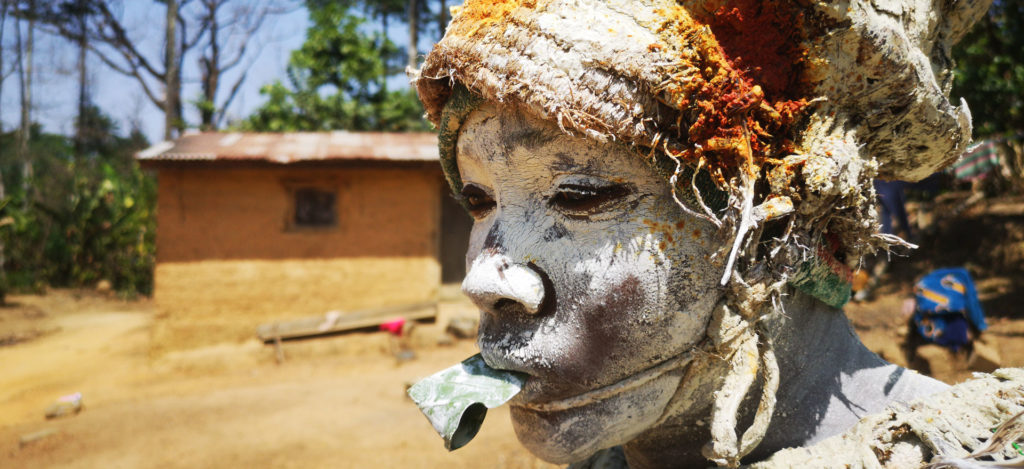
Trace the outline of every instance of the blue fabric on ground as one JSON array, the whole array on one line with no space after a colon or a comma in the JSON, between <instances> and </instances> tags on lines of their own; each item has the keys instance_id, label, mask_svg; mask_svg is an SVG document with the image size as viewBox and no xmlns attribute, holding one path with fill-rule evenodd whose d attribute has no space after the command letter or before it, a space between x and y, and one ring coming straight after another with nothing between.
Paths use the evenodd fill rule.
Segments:
<instances>
[{"instance_id":1,"label":"blue fabric on ground","mask_svg":"<svg viewBox=\"0 0 1024 469\"><path fill-rule=\"evenodd\" d=\"M970 343L968 332L969 326L966 318L962 314L956 313L952 314L938 314L915 316L915 323L921 336L931 342L956 350Z\"/></svg>"},{"instance_id":2,"label":"blue fabric on ground","mask_svg":"<svg viewBox=\"0 0 1024 469\"><path fill-rule=\"evenodd\" d=\"M979 331L987 330L987 325L982 308L971 276L965 268L947 268L935 270L922 277L915 286L915 299L916 305L913 320L921 336L930 341L956 349L969 343L968 332L968 324Z\"/></svg>"}]
</instances>

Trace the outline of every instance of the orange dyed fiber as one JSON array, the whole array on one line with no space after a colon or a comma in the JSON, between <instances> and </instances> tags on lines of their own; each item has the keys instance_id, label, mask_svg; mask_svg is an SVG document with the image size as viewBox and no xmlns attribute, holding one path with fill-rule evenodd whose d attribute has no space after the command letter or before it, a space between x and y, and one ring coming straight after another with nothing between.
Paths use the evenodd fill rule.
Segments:
<instances>
[{"instance_id":1,"label":"orange dyed fiber","mask_svg":"<svg viewBox=\"0 0 1024 469\"><path fill-rule=\"evenodd\" d=\"M504 19L513 11L520 7L531 8L536 6L536 0L466 0L460 8L461 14L465 16L463 21L452 23L453 29L450 33L456 36L470 37L490 25Z\"/></svg>"},{"instance_id":2,"label":"orange dyed fiber","mask_svg":"<svg viewBox=\"0 0 1024 469\"><path fill-rule=\"evenodd\" d=\"M740 169L756 175L766 160L776 158L793 146L787 139L788 128L807 103L802 99L778 99L797 96L802 55L797 38L783 30L795 29L779 6L762 7L756 0L730 2L731 9L721 8L713 15L710 35L704 23L691 17L681 8L664 13L667 19L661 30L664 40L679 43L679 50L694 50L681 59L679 68L700 71L665 85L664 89L670 104L683 111L677 130L693 147L668 149L673 155L707 166L715 180L721 185ZM731 37L728 28L745 30L742 34ZM771 44L772 40L789 42Z\"/></svg>"}]
</instances>

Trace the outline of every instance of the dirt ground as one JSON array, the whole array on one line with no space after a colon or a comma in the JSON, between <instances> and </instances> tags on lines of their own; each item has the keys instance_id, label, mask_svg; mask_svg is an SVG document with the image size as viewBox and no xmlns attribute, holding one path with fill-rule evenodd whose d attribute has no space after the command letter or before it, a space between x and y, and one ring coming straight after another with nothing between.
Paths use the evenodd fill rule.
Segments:
<instances>
[{"instance_id":1,"label":"dirt ground","mask_svg":"<svg viewBox=\"0 0 1024 469\"><path fill-rule=\"evenodd\" d=\"M399 364L392 353L396 345L387 333L373 332L283 344L285 360L278 365L273 348L255 341L151 358L147 349L154 314L150 303L109 300L90 293L55 290L44 296L12 296L12 306L0 310L0 384L0 468L150 468L259 467L288 468L339 467L476 468L553 468L521 449L514 436L506 409L495 409L475 441L457 452L448 454L429 424L403 392L408 384L474 354L476 348L471 340L458 340L449 345L437 345L440 326L418 325L411 336L416 358ZM59 397L76 392L83 393L84 409L77 415L51 420L44 419L44 410ZM474 313L467 302L448 301L442 307L441 318ZM52 434L32 441L28 440L52 430Z\"/></svg>"},{"instance_id":2,"label":"dirt ground","mask_svg":"<svg viewBox=\"0 0 1024 469\"><path fill-rule=\"evenodd\" d=\"M400 344L384 332L366 332L283 344L284 361L278 364L273 347L256 342L218 346L155 357L150 355L150 336L155 313L149 300L126 302L89 292L57 290L41 296L10 296L11 306L0 308L0 468L133 468L262 467L553 468L521 449L513 433L506 408L493 409L478 438L461 450L448 454L426 420L404 394L407 384L476 353L472 340L456 340L444 345L442 328L451 317L474 316L473 307L448 288L437 324L416 326L407 344L417 357L400 363L394 353ZM921 222L920 250L905 258L894 258L870 300L847 306L848 315L867 346L889 359L904 364L905 320L901 310L916 276L940 265L967 265L976 278L991 326L986 336L999 350L1005 366L1024 366L1024 252L1024 199L1002 199L963 206L964 195L941 200L928 211L944 215ZM77 415L46 421L43 411L59 397L79 391L83 395L84 409ZM942 369L924 370L947 382L956 382L970 376L965 356L946 360ZM919 368L928 363L912 359L910 364Z\"/></svg>"},{"instance_id":3,"label":"dirt ground","mask_svg":"<svg viewBox=\"0 0 1024 469\"><path fill-rule=\"evenodd\" d=\"M979 200L968 192L945 193L927 202L909 202L908 207L912 224L917 230L914 237L919 248L903 255L888 256L888 267L880 277L868 301L851 302L844 309L862 340L869 348L888 360L920 371L949 383L955 383L970 378L973 370L967 366L970 352L965 350L957 354L913 353L910 349L917 343L907 329L909 311L905 303L913 294L913 285L920 276L936 268L961 266L967 268L974 279L989 328L980 339L998 352L1002 366L1024 366L1024 238L1024 197L1005 197Z\"/></svg>"}]
</instances>

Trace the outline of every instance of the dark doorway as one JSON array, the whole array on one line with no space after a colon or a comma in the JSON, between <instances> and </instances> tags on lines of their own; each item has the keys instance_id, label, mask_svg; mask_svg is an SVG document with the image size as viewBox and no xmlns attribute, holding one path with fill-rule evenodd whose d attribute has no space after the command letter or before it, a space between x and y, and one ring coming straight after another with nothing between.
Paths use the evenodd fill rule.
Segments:
<instances>
[{"instance_id":1,"label":"dark doorway","mask_svg":"<svg viewBox=\"0 0 1024 469\"><path fill-rule=\"evenodd\" d=\"M472 219L465 210L454 197L446 181L441 186L441 245L440 249L442 276L442 283L461 282L466 273L465 264L465 256L468 245L470 232L472 225Z\"/></svg>"}]
</instances>

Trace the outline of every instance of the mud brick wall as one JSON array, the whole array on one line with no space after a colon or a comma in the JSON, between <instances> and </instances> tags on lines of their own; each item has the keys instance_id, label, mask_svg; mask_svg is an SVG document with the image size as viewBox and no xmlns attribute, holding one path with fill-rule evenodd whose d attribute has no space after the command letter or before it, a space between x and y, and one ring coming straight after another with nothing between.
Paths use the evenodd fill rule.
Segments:
<instances>
[{"instance_id":1,"label":"mud brick wall","mask_svg":"<svg viewBox=\"0 0 1024 469\"><path fill-rule=\"evenodd\" d=\"M159 187L155 299L159 313L154 330L155 353L255 338L256 325L274 320L314 316L333 310L348 310L431 301L436 298L440 280L440 264L438 258L441 180L439 169L420 167L344 167L338 168L212 167L193 164L185 167L164 167L158 169ZM337 225L329 228L302 228L294 226L292 193L298 186L337 190Z\"/></svg>"}]
</instances>

